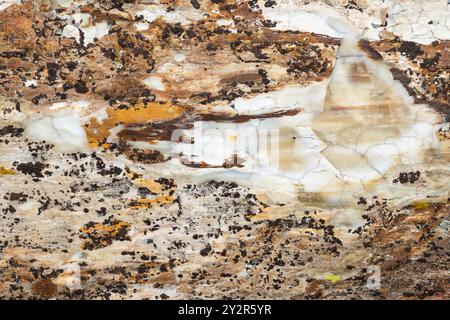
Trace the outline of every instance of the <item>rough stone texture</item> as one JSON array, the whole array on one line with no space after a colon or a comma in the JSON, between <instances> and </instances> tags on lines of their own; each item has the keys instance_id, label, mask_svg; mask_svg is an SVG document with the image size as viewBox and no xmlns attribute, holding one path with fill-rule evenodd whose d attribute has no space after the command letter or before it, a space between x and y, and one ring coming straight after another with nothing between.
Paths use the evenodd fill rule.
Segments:
<instances>
[{"instance_id":1,"label":"rough stone texture","mask_svg":"<svg viewBox=\"0 0 450 320\"><path fill-rule=\"evenodd\" d=\"M450 9L446 1L293 1L219 0L101 1L0 1L0 299L212 299L449 299L449 199L450 180L449 77ZM172 137L178 129L187 134L199 123L277 128L281 130L281 169L273 174L271 167L252 166L248 154L231 154L233 162L212 155L197 162L179 163L163 146L179 144ZM375 160L358 160L370 157L369 152L345 155L338 147L352 148L355 137L372 146L389 144L414 124L410 145L387 157L395 163L380 170L385 153L375 154ZM320 188L313 186L324 181L319 174L328 170L301 166L317 155L331 162L338 178ZM315 146L294 144L294 139L315 141L328 146L308 154ZM295 124L304 128L303 135L291 132ZM368 178L365 170L376 171L377 178ZM208 151L218 148L213 136Z\"/></svg>"}]
</instances>

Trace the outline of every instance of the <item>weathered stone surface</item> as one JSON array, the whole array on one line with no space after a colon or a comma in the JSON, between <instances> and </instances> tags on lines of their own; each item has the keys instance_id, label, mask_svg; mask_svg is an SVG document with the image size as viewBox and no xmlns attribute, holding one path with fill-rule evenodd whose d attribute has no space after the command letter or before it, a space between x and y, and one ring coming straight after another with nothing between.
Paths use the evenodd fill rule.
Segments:
<instances>
[{"instance_id":1,"label":"weathered stone surface","mask_svg":"<svg viewBox=\"0 0 450 320\"><path fill-rule=\"evenodd\" d=\"M450 8L446 1L332 0L322 1L264 0L88 1L7 1L0 1L0 299L225 299L448 299L449 209L450 172L449 75Z\"/></svg>"}]
</instances>

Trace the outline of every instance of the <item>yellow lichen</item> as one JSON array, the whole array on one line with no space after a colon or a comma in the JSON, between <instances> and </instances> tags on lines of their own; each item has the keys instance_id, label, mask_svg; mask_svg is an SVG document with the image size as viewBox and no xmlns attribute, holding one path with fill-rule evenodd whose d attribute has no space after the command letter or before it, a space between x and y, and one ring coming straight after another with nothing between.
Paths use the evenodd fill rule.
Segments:
<instances>
[{"instance_id":1,"label":"yellow lichen","mask_svg":"<svg viewBox=\"0 0 450 320\"><path fill-rule=\"evenodd\" d=\"M429 207L429 203L424 201L417 201L412 204L412 207L417 210L424 210L428 208Z\"/></svg>"},{"instance_id":2,"label":"yellow lichen","mask_svg":"<svg viewBox=\"0 0 450 320\"><path fill-rule=\"evenodd\" d=\"M120 230L124 228L128 228L130 225L129 223L122 221L117 221L116 223L111 225L107 225L99 223L88 227L84 226L79 229L83 233L90 234L94 234L107 233L113 236L117 235Z\"/></svg>"},{"instance_id":3,"label":"yellow lichen","mask_svg":"<svg viewBox=\"0 0 450 320\"><path fill-rule=\"evenodd\" d=\"M325 280L327 280L333 283L333 284L338 282L339 280L340 282L340 276L338 275L333 274L325 276Z\"/></svg>"},{"instance_id":4,"label":"yellow lichen","mask_svg":"<svg viewBox=\"0 0 450 320\"><path fill-rule=\"evenodd\" d=\"M159 195L152 199L140 199L136 201L133 201L130 205L131 208L134 209L146 208L151 207L155 205L164 205L171 204L174 202L174 198L171 196Z\"/></svg>"}]
</instances>

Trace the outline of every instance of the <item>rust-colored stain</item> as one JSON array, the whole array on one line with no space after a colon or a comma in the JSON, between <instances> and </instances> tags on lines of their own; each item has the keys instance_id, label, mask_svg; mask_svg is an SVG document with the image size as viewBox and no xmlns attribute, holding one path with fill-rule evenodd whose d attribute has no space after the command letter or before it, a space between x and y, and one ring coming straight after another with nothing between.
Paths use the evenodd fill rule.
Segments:
<instances>
[{"instance_id":1,"label":"rust-colored stain","mask_svg":"<svg viewBox=\"0 0 450 320\"><path fill-rule=\"evenodd\" d=\"M167 160L161 152L157 150L140 150L142 149L131 148L127 146L127 147L123 148L123 154L127 156L130 159L137 162L148 164L152 164L166 161Z\"/></svg>"},{"instance_id":2,"label":"rust-colored stain","mask_svg":"<svg viewBox=\"0 0 450 320\"><path fill-rule=\"evenodd\" d=\"M158 205L162 206L171 204L175 201L173 195L176 189L176 184L165 185L156 180L148 179L143 178L142 175L133 172L129 172L128 176L133 184L139 188L145 189L155 197L153 198L144 198L136 200L131 200L129 204L130 208L133 209L149 208Z\"/></svg>"},{"instance_id":3,"label":"rust-colored stain","mask_svg":"<svg viewBox=\"0 0 450 320\"><path fill-rule=\"evenodd\" d=\"M143 187L148 189L149 190L154 193L158 193L162 192L162 185L159 183L155 181L150 179L137 178L133 180L132 179L133 184L134 184L139 187Z\"/></svg>"},{"instance_id":4,"label":"rust-colored stain","mask_svg":"<svg viewBox=\"0 0 450 320\"><path fill-rule=\"evenodd\" d=\"M130 208L135 209L146 208L151 207L157 205L167 205L171 204L175 201L174 200L173 196L167 195L159 195L152 199L140 199L136 201L132 201L130 204Z\"/></svg>"},{"instance_id":5,"label":"rust-colored stain","mask_svg":"<svg viewBox=\"0 0 450 320\"><path fill-rule=\"evenodd\" d=\"M198 0L125 1L75 1L67 8L58 1L23 1L0 10L0 155L0 197L3 210L0 269L0 299L352 299L449 299L448 266L447 258L450 205L446 196L447 167L443 166L450 146L450 105L448 83L450 41L436 33L431 44L421 44L413 37L406 41L404 32L388 33L387 9L336 1L335 8L344 19L355 12L380 18L379 41L360 40L356 49L369 58L344 59L346 79L335 67L342 39L284 28L278 1ZM298 170L317 172L320 166L304 164L287 150L303 146L302 122L292 117L308 112L307 99L298 98L298 107L277 95L286 88L315 86L317 81L330 80L325 96L326 112L315 114L311 130L328 145L371 144L380 138L375 127L395 141L410 124L397 107L404 107L396 86L387 88L384 70L374 73L372 67L384 64L417 104L429 105L444 117L437 125L440 149L426 150L412 166L399 160L400 168L383 173L383 185L374 180L361 183L362 189L356 193L344 182L338 202L332 192L306 192L308 186L291 180L294 198L284 188L285 180L280 175L264 177L261 183L252 178L272 173L269 169L253 170L245 182L245 173L251 164L238 153L213 165L188 153L174 153L182 147L198 145L196 122L215 122L220 128L258 126L258 130L280 125L282 155L277 172L299 174ZM64 152L48 140L30 139L27 120L59 111L49 106L66 101L80 118L92 150ZM95 39L68 37L62 32L76 12L83 13L83 26L96 29ZM390 180L405 169L421 172L420 181L398 184ZM381 272L381 289L369 289L370 266L378 266ZM334 103L334 91L339 92L340 81L356 104ZM409 14L393 17L393 23L422 27L428 22L411 21ZM327 15L329 0L316 0L317 16ZM344 177L348 167L340 156L331 163ZM361 161L375 166L372 151L361 154ZM241 143L241 133L227 136L229 145ZM249 106L248 113L240 111L238 100ZM101 22L109 23L106 35L98 27ZM164 86L157 87L148 77L157 77ZM410 118L420 121L422 106L417 106L417 117ZM155 19L145 19L148 11L155 12ZM341 130L335 116L339 116L346 130ZM442 12L436 4L428 13ZM90 102L88 107L75 106L81 101ZM368 90L367 101L358 101ZM277 105L266 104L273 97ZM172 162L181 165L173 171Z\"/></svg>"}]
</instances>

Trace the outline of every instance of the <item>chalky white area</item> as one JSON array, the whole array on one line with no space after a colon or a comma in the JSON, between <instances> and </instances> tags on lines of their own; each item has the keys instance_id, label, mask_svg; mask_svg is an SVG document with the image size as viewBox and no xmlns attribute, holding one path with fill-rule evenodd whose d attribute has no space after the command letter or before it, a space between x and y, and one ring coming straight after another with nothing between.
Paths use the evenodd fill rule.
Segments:
<instances>
[{"instance_id":1,"label":"chalky white area","mask_svg":"<svg viewBox=\"0 0 450 320\"><path fill-rule=\"evenodd\" d=\"M73 23L68 24L63 28L62 32L62 36L68 38L74 38L79 43L81 43L81 39L83 39L83 45L87 45L93 43L97 40L108 34L110 26L106 21L95 23L92 22L92 18L89 14L81 13L75 13L71 15L64 14L62 18L70 21Z\"/></svg>"},{"instance_id":2,"label":"chalky white area","mask_svg":"<svg viewBox=\"0 0 450 320\"><path fill-rule=\"evenodd\" d=\"M355 192L386 192L386 173L394 167L407 167L413 169L423 163L429 153L439 149L439 141L436 134L439 117L429 106L415 104L401 84L394 80L387 66L382 62L372 60L357 47L357 39L348 38L344 40L339 50L335 67L330 80L299 89L288 88L248 99L239 98L235 105L239 114L262 114L279 111L280 106L291 107L305 107L304 112L291 116L256 119L243 123L229 123L210 121L196 122L193 130L180 130L175 136L184 136L187 142L193 140L195 144L162 142L156 145L149 145L141 142L131 143L135 148L156 149L173 159L162 164L151 165L161 173L183 175L202 181L213 179L233 181L242 185L262 190L270 189L294 196L299 192L326 194L331 201L335 201L336 194L340 199ZM194 164L205 164L208 166L200 168Z\"/></svg>"},{"instance_id":3,"label":"chalky white area","mask_svg":"<svg viewBox=\"0 0 450 320\"><path fill-rule=\"evenodd\" d=\"M368 3L374 9L362 11L289 0L282 1L273 8L262 6L263 13L266 17L278 22L276 28L280 30L299 30L343 38L331 78L307 86L293 85L248 98L238 98L227 105L215 105L215 110L233 111L237 116L247 116L255 118L243 123L211 121L196 121L192 130L178 130L173 134L193 143L179 143L177 139L150 144L142 142L128 142L134 148L158 150L170 161L147 166L149 171L156 170L159 174L185 176L197 181L216 179L232 181L264 191L270 188L295 197L299 192L340 195L355 191L374 191L386 190L386 174L395 167L406 167L412 170L423 163L428 155L439 149L439 142L436 133L440 117L428 106L415 104L401 84L393 79L388 67L382 62L371 59L357 47L360 37L378 39L382 28L398 27L408 10L400 9L409 1L372 1ZM51 142L64 152L88 150L86 134L82 127L85 120L83 101L69 104L56 104L49 107L51 114L29 121L26 133L30 138ZM73 37L80 41L80 32L84 33L84 45L108 33L108 23L93 24L90 15L80 12L64 16L76 23L64 27L63 36ZM188 23L188 10L166 14L137 5L137 13L149 24L161 15L170 23ZM182 63L179 70L168 64L142 82L152 90L163 91L167 88L159 75L169 73L178 74L189 68L189 64ZM288 111L301 111L297 114L274 117L265 115ZM447 12L446 7L435 20L441 23ZM433 39L424 37L412 39L426 43ZM427 16L427 5L422 4L421 14ZM406 30L398 29L399 35L406 36ZM131 160L123 159L131 168ZM441 1L432 1L437 5L441 5ZM195 20L201 16L189 16ZM111 134L118 130L113 128Z\"/></svg>"},{"instance_id":4,"label":"chalky white area","mask_svg":"<svg viewBox=\"0 0 450 320\"><path fill-rule=\"evenodd\" d=\"M148 22L152 22L158 19L164 19L168 23L178 23L182 25L186 25L191 23L193 21L199 20L205 17L201 11L197 10L191 6L184 8L178 8L174 10L168 11L165 10L158 5L149 3L151 4L137 4L129 7L136 17L137 16L142 17L144 21Z\"/></svg>"},{"instance_id":5,"label":"chalky white area","mask_svg":"<svg viewBox=\"0 0 450 320\"><path fill-rule=\"evenodd\" d=\"M25 134L33 140L44 141L54 144L57 149L62 152L76 152L89 151L86 133L82 125L87 119L85 114L90 104L88 101L81 100L79 101L54 103L48 107L48 111L45 115L30 118L26 123L26 129ZM103 109L100 109L94 114L89 115L89 118L93 116L100 120L104 118L106 114Z\"/></svg>"},{"instance_id":6,"label":"chalky white area","mask_svg":"<svg viewBox=\"0 0 450 320\"><path fill-rule=\"evenodd\" d=\"M57 113L39 118L32 121L28 124L26 131L26 135L35 140L48 142L54 144L61 152L70 152L85 151L87 148L87 138L84 129L82 128L79 115L70 110L66 110Z\"/></svg>"},{"instance_id":7,"label":"chalky white area","mask_svg":"<svg viewBox=\"0 0 450 320\"><path fill-rule=\"evenodd\" d=\"M450 3L446 0L412 0L394 1L388 1L388 16L387 21L388 25L387 30L392 32L396 35L400 36L402 40L420 42L418 43L429 44L436 40L448 40L450 37Z\"/></svg>"},{"instance_id":8,"label":"chalky white area","mask_svg":"<svg viewBox=\"0 0 450 320\"><path fill-rule=\"evenodd\" d=\"M251 98L236 98L230 105L216 106L217 109L221 108L226 109L227 107L232 108L240 115L253 115L291 110L299 109L300 108L307 112L316 112L322 110L329 79L322 80L324 81L314 83L308 86L299 85L291 86L287 86L277 91L268 93L261 94Z\"/></svg>"},{"instance_id":9,"label":"chalky white area","mask_svg":"<svg viewBox=\"0 0 450 320\"><path fill-rule=\"evenodd\" d=\"M298 4L298 1L284 1L279 4L271 8L263 5L262 7L263 15L267 18L277 23L275 29L284 31L287 30L296 30L300 31L326 35L333 37L343 37L346 33L356 31L349 29L348 23L344 22L343 17L334 8L321 5L308 5ZM342 25L341 29L338 25Z\"/></svg>"},{"instance_id":10,"label":"chalky white area","mask_svg":"<svg viewBox=\"0 0 450 320\"><path fill-rule=\"evenodd\" d=\"M165 90L165 86L163 82L162 81L161 77L155 76L157 75L152 75L144 80L144 84L148 86L150 88L156 90L163 91Z\"/></svg>"}]
</instances>

